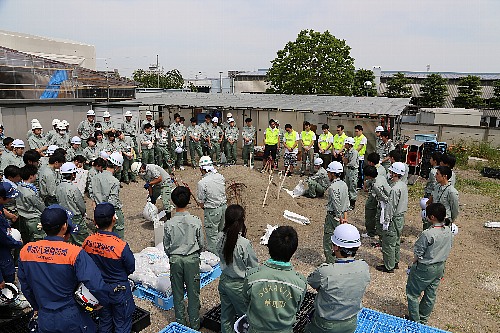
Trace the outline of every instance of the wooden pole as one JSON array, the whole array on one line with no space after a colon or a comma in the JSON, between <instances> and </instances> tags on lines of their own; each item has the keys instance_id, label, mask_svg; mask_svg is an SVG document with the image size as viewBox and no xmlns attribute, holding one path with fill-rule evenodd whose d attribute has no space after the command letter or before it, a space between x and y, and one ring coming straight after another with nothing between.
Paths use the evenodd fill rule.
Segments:
<instances>
[{"instance_id":1,"label":"wooden pole","mask_svg":"<svg viewBox=\"0 0 500 333\"><path fill-rule=\"evenodd\" d=\"M277 198L278 200L280 196L280 192L283 186L285 180L290 168L290 164L285 171L284 175L283 176L282 180L279 187L278 186L278 191Z\"/></svg>"},{"instance_id":2,"label":"wooden pole","mask_svg":"<svg viewBox=\"0 0 500 333\"><path fill-rule=\"evenodd\" d=\"M272 174L269 174L269 181L266 191L264 199L262 206L263 207L264 207L266 202L270 186L272 182L273 177Z\"/></svg>"}]
</instances>

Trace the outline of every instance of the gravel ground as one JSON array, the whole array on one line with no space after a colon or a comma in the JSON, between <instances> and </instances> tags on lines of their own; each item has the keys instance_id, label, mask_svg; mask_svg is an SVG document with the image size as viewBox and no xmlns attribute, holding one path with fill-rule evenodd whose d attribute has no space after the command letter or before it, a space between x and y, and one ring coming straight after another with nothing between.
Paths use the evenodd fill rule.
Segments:
<instances>
[{"instance_id":1,"label":"gravel ground","mask_svg":"<svg viewBox=\"0 0 500 333\"><path fill-rule=\"evenodd\" d=\"M432 326L455 332L498 332L500 325L500 262L498 258L500 247L500 231L484 228L484 222L498 220L498 199L478 194L460 192L461 212L458 222L460 230L447 263L445 276L439 288L437 303L429 322ZM322 242L323 224L325 216L325 199L292 198L283 191L277 201L277 187L280 179L276 173L270 188L266 206L262 209L262 203L268 182L268 176L241 166L218 169L226 177L226 185L236 182L246 184L242 197L247 214L248 237L251 241L261 262L268 258L267 249L258 243L267 224L292 225L299 233L299 248L292 259L293 266L307 277L323 260ZM420 180L410 188L410 201L402 237L401 250L402 269L396 270L395 275L377 272L374 267L382 261L382 251L369 247L370 240L364 239L357 258L364 259L370 265L371 281L364 298L363 306L401 317L407 312L405 289L407 276L404 267L411 259L413 245L421 230L419 199L425 182ZM151 223L143 220L142 213L147 193L142 187L143 183L124 185L121 193L126 224L125 237L134 252L138 252L144 248L153 245L153 228ZM164 311L155 307L149 302L136 299L137 305L151 312L151 326L143 332L158 332L174 319L173 311ZM219 303L217 280L201 290L201 315ZM365 193L360 193L355 210L349 214L348 220L364 232L364 209ZM199 170L187 169L178 173L178 180L186 182L194 191L200 176ZM303 226L286 220L282 216L285 209L307 216L311 221L311 225ZM476 179L482 178L477 171L458 171L457 177ZM300 178L295 175L285 180L284 187L292 190ZM191 213L203 219L203 211L193 203L189 205Z\"/></svg>"}]
</instances>

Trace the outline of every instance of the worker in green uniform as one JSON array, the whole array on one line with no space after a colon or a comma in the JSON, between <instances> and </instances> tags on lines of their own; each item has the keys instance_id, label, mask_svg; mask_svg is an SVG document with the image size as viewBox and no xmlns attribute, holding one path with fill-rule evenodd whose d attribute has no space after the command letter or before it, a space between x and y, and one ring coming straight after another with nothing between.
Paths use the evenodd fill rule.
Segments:
<instances>
[{"instance_id":1,"label":"worker in green uniform","mask_svg":"<svg viewBox=\"0 0 500 333\"><path fill-rule=\"evenodd\" d=\"M60 171L63 178L56 190L56 197L59 205L72 212L72 221L75 226L78 226L78 232L70 235L69 241L75 245L82 246L83 242L89 235L88 229L84 218L86 211L86 207L84 198L81 192L73 182L76 178L77 168L75 164L71 162L66 162L61 166Z\"/></svg>"},{"instance_id":2,"label":"worker in green uniform","mask_svg":"<svg viewBox=\"0 0 500 333\"><path fill-rule=\"evenodd\" d=\"M48 148L46 136L45 137L42 133L43 128L39 122L35 122L37 123L32 123L31 129L32 128L31 134L28 138L28 142L30 149L34 149L41 154L43 154L46 149Z\"/></svg>"},{"instance_id":3,"label":"worker in green uniform","mask_svg":"<svg viewBox=\"0 0 500 333\"><path fill-rule=\"evenodd\" d=\"M210 140L209 144L210 148L210 156L213 161L215 161L215 164L221 164L221 148L220 146L224 136L222 128L218 124L219 121L217 117L212 117L212 125L210 128Z\"/></svg>"},{"instance_id":4,"label":"worker in green uniform","mask_svg":"<svg viewBox=\"0 0 500 333\"><path fill-rule=\"evenodd\" d=\"M389 160L391 164L395 163L396 162L401 162L404 164L405 168L405 173L402 178L401 176L401 181L405 183L406 184L408 184L409 168L409 166L405 163L404 163L402 159L401 152L395 149L389 152Z\"/></svg>"},{"instance_id":5,"label":"worker in green uniform","mask_svg":"<svg viewBox=\"0 0 500 333\"><path fill-rule=\"evenodd\" d=\"M261 265L247 271L243 287L243 297L248 305L247 312L249 326L249 333L266 332L273 332L292 333L297 313L303 300L307 289L307 285L305 277L293 268L290 261L298 246L298 236L294 228L290 226L280 226L272 232L269 238L268 247L270 258Z\"/></svg>"},{"instance_id":6,"label":"worker in green uniform","mask_svg":"<svg viewBox=\"0 0 500 333\"><path fill-rule=\"evenodd\" d=\"M187 129L187 136L189 139L189 149L191 161L191 166L195 169L197 166L197 160L203 156L202 149L202 139L203 141L202 135L203 131L201 126L196 124L196 118L192 117L190 120L191 124Z\"/></svg>"},{"instance_id":7,"label":"worker in green uniform","mask_svg":"<svg viewBox=\"0 0 500 333\"><path fill-rule=\"evenodd\" d=\"M118 152L113 152L106 161L106 168L91 179L91 191L90 195L92 200L97 204L104 202L109 202L115 207L115 213L117 217L115 226L113 228L113 232L117 234L122 240L124 237L124 218L122 210L122 203L120 199L120 181L113 176L123 165L123 156Z\"/></svg>"},{"instance_id":8,"label":"worker in green uniform","mask_svg":"<svg viewBox=\"0 0 500 333\"><path fill-rule=\"evenodd\" d=\"M441 155L439 152L436 151L431 154L429 161L429 162L431 166L431 170L430 168L428 179L424 189L424 198L429 198L437 185L436 176L437 171L437 167L440 165Z\"/></svg>"},{"instance_id":9,"label":"worker in green uniform","mask_svg":"<svg viewBox=\"0 0 500 333\"><path fill-rule=\"evenodd\" d=\"M390 166L391 166L389 153L395 149L395 145L389 137L389 135L390 135L388 131L382 131L384 132L380 132L380 138L381 142L380 151L381 160L380 162L384 167L387 172Z\"/></svg>"},{"instance_id":10,"label":"worker in green uniform","mask_svg":"<svg viewBox=\"0 0 500 333\"><path fill-rule=\"evenodd\" d=\"M435 203L439 203L443 204L446 210L446 217L450 219L452 223L455 222L459 214L459 196L458 192L454 187L449 181L449 178L451 178L452 172L450 168L446 166L438 166L436 174L436 180L438 184L434 189L434 190L426 204ZM423 225L424 230L430 227L430 222L426 221L428 222Z\"/></svg>"},{"instance_id":11,"label":"worker in green uniform","mask_svg":"<svg viewBox=\"0 0 500 333\"><path fill-rule=\"evenodd\" d=\"M54 135L48 143L49 147L51 145L55 145L66 150L70 147L70 138L69 138L65 124L61 121L57 126L57 134Z\"/></svg>"},{"instance_id":12,"label":"worker in green uniform","mask_svg":"<svg viewBox=\"0 0 500 333\"><path fill-rule=\"evenodd\" d=\"M204 156L199 160L199 165L202 176L202 178L197 185L197 195L198 201L204 210L204 226L207 238L207 250L213 253L217 253L217 233L223 230L225 218L224 215L227 207L226 203L225 178L214 168L212 160L208 156Z\"/></svg>"},{"instance_id":13,"label":"worker in green uniform","mask_svg":"<svg viewBox=\"0 0 500 333\"><path fill-rule=\"evenodd\" d=\"M385 131L384 127L382 126L377 126L375 129L376 143L375 148L375 152L381 156L383 155L383 144L380 134Z\"/></svg>"},{"instance_id":14,"label":"worker in green uniform","mask_svg":"<svg viewBox=\"0 0 500 333\"><path fill-rule=\"evenodd\" d=\"M362 308L362 300L370 280L369 265L364 261L355 259L356 252L361 245L359 232L355 226L346 223L338 226L331 238L336 263L324 263L308 276L307 280L310 286L318 291L314 303L314 315L311 321L305 328L304 333L324 333L331 332L354 333L357 326L357 315Z\"/></svg>"},{"instance_id":15,"label":"worker in green uniform","mask_svg":"<svg viewBox=\"0 0 500 333\"><path fill-rule=\"evenodd\" d=\"M239 134L239 130L237 126L235 126L235 122L234 118L228 118L228 126L226 127L224 136L227 140L226 144L227 156L227 163L231 165L235 165L237 160L237 145Z\"/></svg>"},{"instance_id":16,"label":"worker in green uniform","mask_svg":"<svg viewBox=\"0 0 500 333\"><path fill-rule=\"evenodd\" d=\"M174 116L174 121L169 127L169 131L172 138L172 142L171 146L172 152L171 151L173 163L176 169L184 170L183 164L183 154L184 144L186 137L186 128L181 121L181 117L177 112Z\"/></svg>"},{"instance_id":17,"label":"worker in green uniform","mask_svg":"<svg viewBox=\"0 0 500 333\"><path fill-rule=\"evenodd\" d=\"M204 250L205 244L204 240L201 220L197 217L192 215L187 211L186 207L189 203L191 193L187 187L179 186L172 193L172 200L176 208L174 216L164 224L164 234L163 243L165 252L169 258L170 268L170 278L173 296L175 320L182 325L186 325L184 300L184 285L186 288L188 303L188 312L189 322L188 326L195 330L199 330L200 326L200 319L199 317L200 305L199 295L200 291L200 252Z\"/></svg>"},{"instance_id":18,"label":"worker in green uniform","mask_svg":"<svg viewBox=\"0 0 500 333\"><path fill-rule=\"evenodd\" d=\"M327 204L326 208L327 212L325 219L323 241L323 248L325 257L327 263L334 263L334 257L331 250L331 237L333 234L336 227L347 219L347 215L346 213L349 208L349 204L348 189L346 184L341 178L343 171L343 167L341 163L336 161L330 163L326 170L328 174L331 184L327 190Z\"/></svg>"},{"instance_id":19,"label":"worker in green uniform","mask_svg":"<svg viewBox=\"0 0 500 333\"><path fill-rule=\"evenodd\" d=\"M146 164L138 162L134 162L131 168L133 173L139 175L140 178L147 182L144 187L148 190L148 196L152 203L155 204L157 199L161 196L162 201L166 214L167 218L170 218L172 209L171 199L172 189L174 186L170 176L164 169L157 165L153 164Z\"/></svg>"},{"instance_id":20,"label":"worker in green uniform","mask_svg":"<svg viewBox=\"0 0 500 333\"><path fill-rule=\"evenodd\" d=\"M25 149L25 145L23 141L19 139L15 139L12 143L12 153L3 153L0 158L1 162L1 168L2 172L6 167L10 165L14 165L20 168L24 166L25 164L22 157Z\"/></svg>"},{"instance_id":21,"label":"worker in green uniform","mask_svg":"<svg viewBox=\"0 0 500 333\"><path fill-rule=\"evenodd\" d=\"M368 191L368 196L365 205L365 226L368 233L360 235L363 237L374 237L380 233L380 228L376 226L380 224L380 209L382 204L387 204L390 191L390 187L385 176L379 176L376 166L366 165L364 173L366 187Z\"/></svg>"},{"instance_id":22,"label":"worker in green uniform","mask_svg":"<svg viewBox=\"0 0 500 333\"><path fill-rule=\"evenodd\" d=\"M452 154L448 152L441 154L440 164L438 165L442 166L446 166L448 167L452 170L452 174L451 176L448 180L451 185L455 187L456 181L456 175L454 171L453 173L453 168L455 167L456 161L456 157Z\"/></svg>"},{"instance_id":23,"label":"worker in green uniform","mask_svg":"<svg viewBox=\"0 0 500 333\"><path fill-rule=\"evenodd\" d=\"M39 169L38 173L39 177L40 195L44 202L47 207L53 204L57 204L56 195L56 189L59 184L61 180L60 175L58 171L65 162L65 156L60 154L54 154L49 157L48 164L47 166L43 166Z\"/></svg>"},{"instance_id":24,"label":"worker in green uniform","mask_svg":"<svg viewBox=\"0 0 500 333\"><path fill-rule=\"evenodd\" d=\"M404 224L404 216L408 207L408 192L407 185L401 181L405 171L405 165L401 162L394 162L389 168L391 176L392 186L389 195L389 199L384 211L384 222L382 226L382 251L384 264L376 266L377 270L388 273L394 273L394 268L399 269L400 253L400 247L401 235Z\"/></svg>"},{"instance_id":25,"label":"worker in green uniform","mask_svg":"<svg viewBox=\"0 0 500 333\"><path fill-rule=\"evenodd\" d=\"M235 320L245 314L247 310L243 296L243 284L247 269L253 268L258 266L258 261L255 253L249 240L245 238L247 229L245 225L245 209L239 205L231 205L227 207L225 214L225 223L223 231L218 235L219 239L217 246L217 253L220 258L220 264L222 271L218 287L221 305L221 329L222 333L232 333Z\"/></svg>"},{"instance_id":26,"label":"worker in green uniform","mask_svg":"<svg viewBox=\"0 0 500 333\"><path fill-rule=\"evenodd\" d=\"M156 165L169 169L172 162L171 159L171 155L169 149L169 134L164 124L160 124L157 129L155 135L155 153Z\"/></svg>"},{"instance_id":27,"label":"worker in green uniform","mask_svg":"<svg viewBox=\"0 0 500 333\"><path fill-rule=\"evenodd\" d=\"M16 197L15 201L19 217L19 227L24 244L43 239L46 235L41 226L41 217L42 213L46 207L42 199L40 198L38 189L36 188L34 184L37 174L37 168L32 165L26 165L19 170L22 180L22 182L16 187L20 195Z\"/></svg>"},{"instance_id":28,"label":"worker in green uniform","mask_svg":"<svg viewBox=\"0 0 500 333\"><path fill-rule=\"evenodd\" d=\"M315 174L309 177L306 181L308 188L305 194L305 196L309 198L322 197L330 185L330 181L327 171L323 167L323 158L316 158L314 161L314 165L316 172Z\"/></svg>"},{"instance_id":29,"label":"worker in green uniform","mask_svg":"<svg viewBox=\"0 0 500 333\"><path fill-rule=\"evenodd\" d=\"M408 304L409 319L422 324L426 324L435 304L437 289L444 274L445 264L451 250L453 239L450 220L445 218L446 212L444 205L437 203L432 203L426 207L426 215L431 224L431 227L423 231L417 240L414 247L414 257L410 267L406 287L406 292Z\"/></svg>"},{"instance_id":30,"label":"worker in green uniform","mask_svg":"<svg viewBox=\"0 0 500 333\"><path fill-rule=\"evenodd\" d=\"M254 126L252 126L252 118L245 118L245 125L242 129L243 146L242 155L243 162L244 166L254 166L254 145L256 137L256 130ZM250 165L248 164L250 160Z\"/></svg>"},{"instance_id":31,"label":"worker in green uniform","mask_svg":"<svg viewBox=\"0 0 500 333\"><path fill-rule=\"evenodd\" d=\"M345 151L343 159L343 163L345 167L346 174L344 179L348 187L349 198L350 204L350 209L354 210L357 197L358 170L359 166L359 158L358 151L354 148L355 140L351 137L347 137L344 143L345 147Z\"/></svg>"},{"instance_id":32,"label":"worker in green uniform","mask_svg":"<svg viewBox=\"0 0 500 333\"><path fill-rule=\"evenodd\" d=\"M75 156L80 155L84 155L84 149L81 147L82 141L78 136L74 136L71 140L71 147L69 147L66 151L66 161L71 162Z\"/></svg>"},{"instance_id":33,"label":"worker in green uniform","mask_svg":"<svg viewBox=\"0 0 500 333\"><path fill-rule=\"evenodd\" d=\"M153 126L149 123L144 124L144 132L140 134L138 139L140 144L142 156L141 162L148 164L154 164L154 143L155 141L154 132L152 132Z\"/></svg>"}]
</instances>

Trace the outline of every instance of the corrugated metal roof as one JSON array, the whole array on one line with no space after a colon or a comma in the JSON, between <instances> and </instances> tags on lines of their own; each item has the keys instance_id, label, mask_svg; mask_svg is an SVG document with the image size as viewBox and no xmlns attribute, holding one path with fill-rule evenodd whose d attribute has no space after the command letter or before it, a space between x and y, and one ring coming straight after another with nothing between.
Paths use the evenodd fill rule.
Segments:
<instances>
[{"instance_id":1,"label":"corrugated metal roof","mask_svg":"<svg viewBox=\"0 0 500 333\"><path fill-rule=\"evenodd\" d=\"M144 104L161 104L169 106L203 107L207 108L212 107L231 109L243 108L246 109L267 109L297 111L324 112L365 114L390 115L395 116L399 116L409 104L410 98L396 98L392 99L383 97L357 97L310 95L289 95L267 94L213 94L178 92L164 93L149 97L136 98Z\"/></svg>"},{"instance_id":2,"label":"corrugated metal roof","mask_svg":"<svg viewBox=\"0 0 500 333\"><path fill-rule=\"evenodd\" d=\"M460 79L466 77L470 75L477 76L482 80L500 80L500 73L471 73L449 72L422 72L400 71L382 71L381 76L383 78L388 78L399 72L404 73L407 78L425 79L428 75L433 74L437 74L441 75L444 79Z\"/></svg>"}]
</instances>

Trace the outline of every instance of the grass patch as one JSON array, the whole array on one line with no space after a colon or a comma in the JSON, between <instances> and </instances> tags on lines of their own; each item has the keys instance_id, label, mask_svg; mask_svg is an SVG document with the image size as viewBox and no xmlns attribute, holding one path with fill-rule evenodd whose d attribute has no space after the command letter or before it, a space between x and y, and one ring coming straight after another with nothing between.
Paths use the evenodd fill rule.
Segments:
<instances>
[{"instance_id":1,"label":"grass patch","mask_svg":"<svg viewBox=\"0 0 500 333\"><path fill-rule=\"evenodd\" d=\"M469 141L462 139L452 143L448 148L448 151L456 157L457 161L457 166L463 169L467 169L471 167L468 164L469 157L476 157L486 159L489 161L484 165L493 168L500 168L500 151L498 147L495 147L489 142ZM477 169L481 169L483 165L478 164L474 167Z\"/></svg>"},{"instance_id":2,"label":"grass patch","mask_svg":"<svg viewBox=\"0 0 500 333\"><path fill-rule=\"evenodd\" d=\"M500 198L500 183L487 180L477 179L472 179L457 177L456 187L458 191L471 194L476 194L488 196L495 198Z\"/></svg>"}]
</instances>

